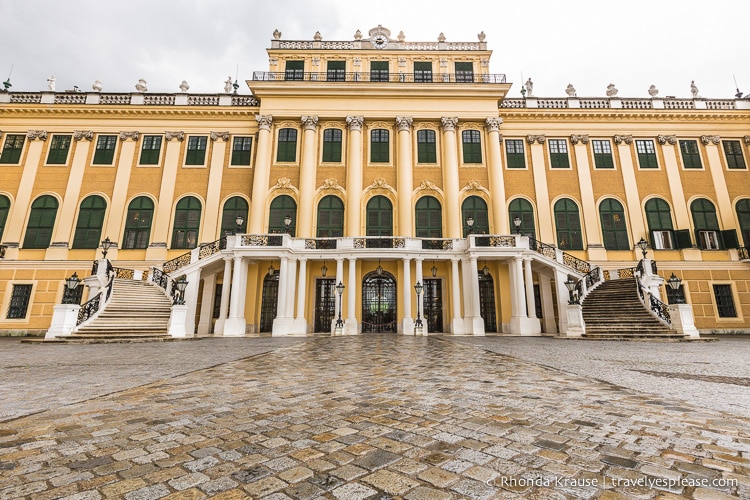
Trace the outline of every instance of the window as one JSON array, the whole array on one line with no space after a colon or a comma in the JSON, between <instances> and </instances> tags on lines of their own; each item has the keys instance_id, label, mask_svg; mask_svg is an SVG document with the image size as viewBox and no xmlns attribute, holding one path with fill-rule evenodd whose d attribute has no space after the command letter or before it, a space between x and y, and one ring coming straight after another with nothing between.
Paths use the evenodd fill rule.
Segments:
<instances>
[{"instance_id":1,"label":"window","mask_svg":"<svg viewBox=\"0 0 750 500\"><path fill-rule=\"evenodd\" d=\"M207 146L207 136L192 136L188 138L187 150L185 164L188 165L203 165L205 162L205 157Z\"/></svg>"},{"instance_id":2,"label":"window","mask_svg":"<svg viewBox=\"0 0 750 500\"><path fill-rule=\"evenodd\" d=\"M237 215L243 217L243 222L238 231L242 233L246 231L248 220L248 204L246 200L239 196L234 196L226 201L222 211L221 232L220 236L223 236L227 234L234 234L238 230L236 222Z\"/></svg>"},{"instance_id":3,"label":"window","mask_svg":"<svg viewBox=\"0 0 750 500\"><path fill-rule=\"evenodd\" d=\"M285 67L285 80L298 80L300 81L304 79L304 60L287 60Z\"/></svg>"},{"instance_id":4,"label":"window","mask_svg":"<svg viewBox=\"0 0 750 500\"><path fill-rule=\"evenodd\" d=\"M480 132L476 130L464 130L462 133L463 159L464 163L482 163L481 138Z\"/></svg>"},{"instance_id":5,"label":"window","mask_svg":"<svg viewBox=\"0 0 750 500\"><path fill-rule=\"evenodd\" d=\"M66 164L69 148L70 150L71 136L67 135L53 135L51 141L47 159L47 164Z\"/></svg>"},{"instance_id":6,"label":"window","mask_svg":"<svg viewBox=\"0 0 750 500\"><path fill-rule=\"evenodd\" d=\"M327 81L345 81L346 61L327 61Z\"/></svg>"},{"instance_id":7,"label":"window","mask_svg":"<svg viewBox=\"0 0 750 500\"><path fill-rule=\"evenodd\" d=\"M679 143L680 150L683 162L683 168L688 169L702 169L702 164L697 141L693 140L680 140Z\"/></svg>"},{"instance_id":8,"label":"window","mask_svg":"<svg viewBox=\"0 0 750 500\"><path fill-rule=\"evenodd\" d=\"M297 129L284 128L279 130L278 137L277 162L296 162Z\"/></svg>"},{"instance_id":9,"label":"window","mask_svg":"<svg viewBox=\"0 0 750 500\"><path fill-rule=\"evenodd\" d=\"M115 150L117 141L117 136L113 135L98 135L96 146L92 163L100 165L110 165L113 163Z\"/></svg>"},{"instance_id":10,"label":"window","mask_svg":"<svg viewBox=\"0 0 750 500\"><path fill-rule=\"evenodd\" d=\"M371 132L371 154L370 161L373 163L389 163L389 131L385 129L373 129Z\"/></svg>"},{"instance_id":11,"label":"window","mask_svg":"<svg viewBox=\"0 0 750 500\"><path fill-rule=\"evenodd\" d=\"M510 202L508 209L510 225L513 232L517 232L525 236L535 238L535 224L533 207L529 201L522 198L516 198ZM516 228L513 222L516 217L521 218L521 224L519 228Z\"/></svg>"},{"instance_id":12,"label":"window","mask_svg":"<svg viewBox=\"0 0 750 500\"><path fill-rule=\"evenodd\" d=\"M25 135L15 134L6 134L5 144L1 155L0 156L0 164L15 164L19 163L25 139Z\"/></svg>"},{"instance_id":13,"label":"window","mask_svg":"<svg viewBox=\"0 0 750 500\"><path fill-rule=\"evenodd\" d=\"M463 234L466 238L470 231L473 234L489 234L489 222L487 206L486 202L481 198L477 196L468 196L463 202L461 208L461 213L462 217L461 221L464 228ZM470 229L466 223L466 219L470 217L474 219L474 224Z\"/></svg>"},{"instance_id":14,"label":"window","mask_svg":"<svg viewBox=\"0 0 750 500\"><path fill-rule=\"evenodd\" d=\"M371 61L370 66L370 81L377 82L385 82L389 81L389 65L388 61Z\"/></svg>"},{"instance_id":15,"label":"window","mask_svg":"<svg viewBox=\"0 0 750 500\"><path fill-rule=\"evenodd\" d=\"M610 250L630 250L631 246L629 240L625 219L624 209L621 203L614 199L606 199L601 202L599 209L600 213L600 218L605 249Z\"/></svg>"},{"instance_id":16,"label":"window","mask_svg":"<svg viewBox=\"0 0 750 500\"><path fill-rule=\"evenodd\" d=\"M385 196L375 196L368 201L366 211L366 236L393 236L393 231L392 203Z\"/></svg>"},{"instance_id":17,"label":"window","mask_svg":"<svg viewBox=\"0 0 750 500\"><path fill-rule=\"evenodd\" d=\"M142 146L140 161L140 164L145 165L158 165L159 161L161 144L162 144L162 136L144 136Z\"/></svg>"},{"instance_id":18,"label":"window","mask_svg":"<svg viewBox=\"0 0 750 500\"><path fill-rule=\"evenodd\" d=\"M654 198L647 201L645 205L646 216L649 232L651 239L651 247L658 250L663 249L671 249L675 248L673 240L673 228L670 205L665 201L658 198Z\"/></svg>"},{"instance_id":19,"label":"window","mask_svg":"<svg viewBox=\"0 0 750 500\"><path fill-rule=\"evenodd\" d=\"M128 209L123 240L123 249L146 249L149 243L154 207L153 203L148 197L143 196L135 198L129 205Z\"/></svg>"},{"instance_id":20,"label":"window","mask_svg":"<svg viewBox=\"0 0 750 500\"><path fill-rule=\"evenodd\" d=\"M731 285L727 284L714 284L713 287L714 294L718 315L721 318L736 318L737 314L734 302Z\"/></svg>"},{"instance_id":21,"label":"window","mask_svg":"<svg viewBox=\"0 0 750 500\"><path fill-rule=\"evenodd\" d=\"M414 62L414 82L432 82L432 62Z\"/></svg>"},{"instance_id":22,"label":"window","mask_svg":"<svg viewBox=\"0 0 750 500\"><path fill-rule=\"evenodd\" d=\"M417 143L418 163L436 163L436 135L434 130L417 130Z\"/></svg>"},{"instance_id":23,"label":"window","mask_svg":"<svg viewBox=\"0 0 750 500\"><path fill-rule=\"evenodd\" d=\"M569 164L567 141L564 139L549 139L550 164L551 168L570 168L570 162Z\"/></svg>"},{"instance_id":24,"label":"window","mask_svg":"<svg viewBox=\"0 0 750 500\"><path fill-rule=\"evenodd\" d=\"M24 319L26 316L30 299L33 284L14 284L13 286L10 304L7 313L7 319Z\"/></svg>"},{"instance_id":25,"label":"window","mask_svg":"<svg viewBox=\"0 0 750 500\"><path fill-rule=\"evenodd\" d=\"M742 238L745 247L750 247L750 199L746 198L738 201L736 205L736 211ZM0 198L0 237L2 234L2 226L3 222L2 209L2 198Z\"/></svg>"},{"instance_id":26,"label":"window","mask_svg":"<svg viewBox=\"0 0 750 500\"><path fill-rule=\"evenodd\" d=\"M106 210L106 202L101 196L93 195L84 199L81 203L73 243L73 248L88 249L98 249Z\"/></svg>"},{"instance_id":27,"label":"window","mask_svg":"<svg viewBox=\"0 0 750 500\"><path fill-rule=\"evenodd\" d=\"M473 70L473 63L469 62L455 62L455 81L462 83L472 83L474 79Z\"/></svg>"},{"instance_id":28,"label":"window","mask_svg":"<svg viewBox=\"0 0 750 500\"><path fill-rule=\"evenodd\" d=\"M555 203L554 207L558 247L563 250L583 250L582 236L580 219L578 206L573 200L567 199L560 199Z\"/></svg>"},{"instance_id":29,"label":"window","mask_svg":"<svg viewBox=\"0 0 750 500\"><path fill-rule=\"evenodd\" d=\"M344 205L340 198L330 195L323 198L318 204L317 223L317 237L343 237L344 215Z\"/></svg>"},{"instance_id":30,"label":"window","mask_svg":"<svg viewBox=\"0 0 750 500\"><path fill-rule=\"evenodd\" d=\"M36 199L32 204L28 223L24 241L23 248L36 249L48 248L51 240L58 207L58 202L53 196L45 195Z\"/></svg>"},{"instance_id":31,"label":"window","mask_svg":"<svg viewBox=\"0 0 750 500\"><path fill-rule=\"evenodd\" d=\"M252 137L233 137L233 144L231 161L231 165L240 166L249 166L251 162Z\"/></svg>"},{"instance_id":32,"label":"window","mask_svg":"<svg viewBox=\"0 0 750 500\"><path fill-rule=\"evenodd\" d=\"M271 203L270 208L268 233L281 233L288 232L291 236L295 236L296 228L295 224L297 208L296 202L290 196L282 195L275 198ZM291 217L291 225L287 228L284 223L286 216Z\"/></svg>"},{"instance_id":33,"label":"window","mask_svg":"<svg viewBox=\"0 0 750 500\"><path fill-rule=\"evenodd\" d=\"M339 129L325 129L323 135L323 143L322 162L341 162L342 154L342 131Z\"/></svg>"},{"instance_id":34,"label":"window","mask_svg":"<svg viewBox=\"0 0 750 500\"><path fill-rule=\"evenodd\" d=\"M636 148L639 164L641 169L652 168L658 168L658 166L654 142L653 140L635 140Z\"/></svg>"},{"instance_id":35,"label":"window","mask_svg":"<svg viewBox=\"0 0 750 500\"><path fill-rule=\"evenodd\" d=\"M176 206L171 248L190 249L197 247L201 212L201 203L196 197L188 196L181 199Z\"/></svg>"},{"instance_id":36,"label":"window","mask_svg":"<svg viewBox=\"0 0 750 500\"><path fill-rule=\"evenodd\" d=\"M727 169L746 169L745 161L744 160L740 141L734 140L724 140L722 143L727 163Z\"/></svg>"},{"instance_id":37,"label":"window","mask_svg":"<svg viewBox=\"0 0 750 500\"><path fill-rule=\"evenodd\" d=\"M720 248L719 237L719 225L715 207L713 203L706 199L700 198L695 200L691 204L691 210L694 226L696 233L696 240L700 248L706 250L714 250Z\"/></svg>"},{"instance_id":38,"label":"window","mask_svg":"<svg viewBox=\"0 0 750 500\"><path fill-rule=\"evenodd\" d=\"M610 169L614 168L614 164L610 140L592 140L592 145L594 156L594 160L595 168L600 169Z\"/></svg>"},{"instance_id":39,"label":"window","mask_svg":"<svg viewBox=\"0 0 750 500\"><path fill-rule=\"evenodd\" d=\"M442 211L440 202L435 198L431 196L424 196L418 200L415 207L416 229L416 237L427 238L442 238Z\"/></svg>"},{"instance_id":40,"label":"window","mask_svg":"<svg viewBox=\"0 0 750 500\"><path fill-rule=\"evenodd\" d=\"M10 202L9 198L3 195L0 195L0 241L2 241L2 237L7 219L8 214L10 206Z\"/></svg>"},{"instance_id":41,"label":"window","mask_svg":"<svg viewBox=\"0 0 750 500\"><path fill-rule=\"evenodd\" d=\"M513 139L505 140L505 145L507 164L507 168L526 168L525 160L524 145L523 140Z\"/></svg>"}]
</instances>

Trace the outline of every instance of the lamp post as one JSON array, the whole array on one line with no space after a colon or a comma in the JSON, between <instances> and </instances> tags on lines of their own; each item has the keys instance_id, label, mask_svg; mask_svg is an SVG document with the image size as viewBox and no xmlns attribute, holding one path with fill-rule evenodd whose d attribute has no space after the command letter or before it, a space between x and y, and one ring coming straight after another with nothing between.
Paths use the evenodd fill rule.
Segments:
<instances>
[{"instance_id":1,"label":"lamp post","mask_svg":"<svg viewBox=\"0 0 750 500\"><path fill-rule=\"evenodd\" d=\"M76 296L75 292L77 289L81 280L79 278L76 272L74 272L73 275L65 279L65 287L63 296L62 301L63 304L77 304Z\"/></svg>"},{"instance_id":2,"label":"lamp post","mask_svg":"<svg viewBox=\"0 0 750 500\"><path fill-rule=\"evenodd\" d=\"M275 272L275 269L273 265L271 264L268 269L268 274L269 276L273 276Z\"/></svg>"},{"instance_id":3,"label":"lamp post","mask_svg":"<svg viewBox=\"0 0 750 500\"><path fill-rule=\"evenodd\" d=\"M482 272L484 276L488 276L490 274L490 270L486 264L486 260L485 263L485 264L482 270Z\"/></svg>"},{"instance_id":4,"label":"lamp post","mask_svg":"<svg viewBox=\"0 0 750 500\"><path fill-rule=\"evenodd\" d=\"M576 287L577 283L572 277L568 277L568 279L564 283L569 292L569 305L576 305L580 303L574 296L574 290Z\"/></svg>"},{"instance_id":5,"label":"lamp post","mask_svg":"<svg viewBox=\"0 0 750 500\"><path fill-rule=\"evenodd\" d=\"M185 303L184 293L188 283L185 276L183 274L175 283L175 285L178 293L174 300L173 305L184 305Z\"/></svg>"},{"instance_id":6,"label":"lamp post","mask_svg":"<svg viewBox=\"0 0 750 500\"><path fill-rule=\"evenodd\" d=\"M323 265L321 268L321 273L323 278L325 278L326 277L328 268L326 267L325 260L324 261Z\"/></svg>"},{"instance_id":7,"label":"lamp post","mask_svg":"<svg viewBox=\"0 0 750 500\"><path fill-rule=\"evenodd\" d=\"M644 260L646 257L648 247L648 243L642 236L639 241L636 244L640 249L642 253Z\"/></svg>"},{"instance_id":8,"label":"lamp post","mask_svg":"<svg viewBox=\"0 0 750 500\"><path fill-rule=\"evenodd\" d=\"M467 230L468 235L471 235L473 230L473 226L475 222L474 218L470 215L468 217L467 215L465 222L468 229Z\"/></svg>"},{"instance_id":9,"label":"lamp post","mask_svg":"<svg viewBox=\"0 0 750 500\"><path fill-rule=\"evenodd\" d=\"M512 221L515 228L516 233L519 234L521 233L520 227L521 228L522 221L521 217L517 216L515 216Z\"/></svg>"},{"instance_id":10,"label":"lamp post","mask_svg":"<svg viewBox=\"0 0 750 500\"><path fill-rule=\"evenodd\" d=\"M680 289L682 280L676 276L672 272L670 278L666 280L667 284L674 293L672 295L672 299L675 304L681 304L685 303L684 296Z\"/></svg>"},{"instance_id":11,"label":"lamp post","mask_svg":"<svg viewBox=\"0 0 750 500\"><path fill-rule=\"evenodd\" d=\"M239 234L244 223L244 217L241 215L237 215L235 219L236 227L236 229L235 234Z\"/></svg>"},{"instance_id":12,"label":"lamp post","mask_svg":"<svg viewBox=\"0 0 750 500\"><path fill-rule=\"evenodd\" d=\"M335 287L339 297L339 306L338 317L335 324L335 333L341 334L343 329L344 325L341 314L342 306L342 297L345 287L345 285L340 281Z\"/></svg>"},{"instance_id":13,"label":"lamp post","mask_svg":"<svg viewBox=\"0 0 750 500\"><path fill-rule=\"evenodd\" d=\"M420 313L420 297L422 293L423 289L423 285L418 281L414 286L415 291L417 296L417 317L415 323L415 334L421 334L423 329L423 324Z\"/></svg>"},{"instance_id":14,"label":"lamp post","mask_svg":"<svg viewBox=\"0 0 750 500\"><path fill-rule=\"evenodd\" d=\"M290 228L292 221L292 217L288 214L284 217L283 221L285 229L285 233L289 234Z\"/></svg>"},{"instance_id":15,"label":"lamp post","mask_svg":"<svg viewBox=\"0 0 750 500\"><path fill-rule=\"evenodd\" d=\"M112 245L112 243L108 236L101 242L102 248L102 258L105 259L108 252Z\"/></svg>"},{"instance_id":16,"label":"lamp post","mask_svg":"<svg viewBox=\"0 0 750 500\"><path fill-rule=\"evenodd\" d=\"M437 268L434 261L433 260L433 264L431 268L431 273L433 278L435 278L437 274L438 269Z\"/></svg>"}]
</instances>

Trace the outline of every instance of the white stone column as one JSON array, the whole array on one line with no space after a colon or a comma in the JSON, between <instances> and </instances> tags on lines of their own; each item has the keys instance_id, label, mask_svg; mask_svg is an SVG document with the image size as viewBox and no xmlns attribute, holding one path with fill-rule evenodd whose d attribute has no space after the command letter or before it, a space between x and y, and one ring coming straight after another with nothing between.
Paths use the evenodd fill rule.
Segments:
<instances>
[{"instance_id":1,"label":"white stone column","mask_svg":"<svg viewBox=\"0 0 750 500\"><path fill-rule=\"evenodd\" d=\"M246 275L243 271L244 263L242 257L234 256L229 316L224 323L224 336L245 336L246 320L244 316L245 296L247 286L246 279Z\"/></svg>"},{"instance_id":2,"label":"white stone column","mask_svg":"<svg viewBox=\"0 0 750 500\"><path fill-rule=\"evenodd\" d=\"M477 258L473 256L469 260L469 265L466 273L469 277L468 283L470 301L471 303L469 307L465 307L465 313L464 324L466 329L465 333L477 336L482 336L485 334L484 329L484 322L481 316L480 309L480 298L477 263Z\"/></svg>"},{"instance_id":3,"label":"white stone column","mask_svg":"<svg viewBox=\"0 0 750 500\"><path fill-rule=\"evenodd\" d=\"M286 336L291 335L291 326L293 319L288 316L288 300L289 292L288 288L290 272L295 272L290 269L294 263L290 263L288 257L284 256L280 257L279 282L277 300L277 311L276 316L273 321L272 330L272 336Z\"/></svg>"},{"instance_id":4,"label":"white stone column","mask_svg":"<svg viewBox=\"0 0 750 500\"><path fill-rule=\"evenodd\" d=\"M307 277L307 259L299 259L299 268L297 294L297 309L294 324L294 330L296 334L306 335L308 331L306 317L306 293L307 287L306 283Z\"/></svg>"},{"instance_id":5,"label":"white stone column","mask_svg":"<svg viewBox=\"0 0 750 500\"><path fill-rule=\"evenodd\" d=\"M526 296L527 310L527 318L536 318L536 306L533 285L533 279L531 265L531 258L527 257L523 259L524 263L524 280Z\"/></svg>"},{"instance_id":6,"label":"white stone column","mask_svg":"<svg viewBox=\"0 0 750 500\"><path fill-rule=\"evenodd\" d=\"M422 334L426 336L429 332L427 323L424 316L424 293L423 293L417 297L417 304L416 304L418 315L421 317L423 326L422 329ZM424 287L423 266L423 259L419 258L415 258L415 283L420 282ZM415 292L413 288L412 288L411 292Z\"/></svg>"},{"instance_id":7,"label":"white stone column","mask_svg":"<svg viewBox=\"0 0 750 500\"><path fill-rule=\"evenodd\" d=\"M201 269L197 269L186 274L186 278L188 282L184 294L185 305L187 306L187 316L185 324L186 328L186 334L191 337L194 336L196 330L195 319L199 297L198 291L201 278Z\"/></svg>"},{"instance_id":8,"label":"white stone column","mask_svg":"<svg viewBox=\"0 0 750 500\"><path fill-rule=\"evenodd\" d=\"M459 268L459 258L451 258L451 284L452 306L451 333L454 335L464 335L464 325L463 319L461 316L461 303Z\"/></svg>"},{"instance_id":9,"label":"white stone column","mask_svg":"<svg viewBox=\"0 0 750 500\"><path fill-rule=\"evenodd\" d=\"M543 331L547 334L553 334L557 333L557 327L555 321L555 317L551 281L551 276L544 274L538 273L538 278L540 286L540 292L543 311L543 316L544 326Z\"/></svg>"},{"instance_id":10,"label":"white stone column","mask_svg":"<svg viewBox=\"0 0 750 500\"><path fill-rule=\"evenodd\" d=\"M345 236L353 237L360 236L362 232L361 225L361 210L363 167L363 150L362 131L364 120L364 116L347 116L346 121L349 128L349 143L348 152L346 205L348 208L346 211L346 220L347 220Z\"/></svg>"},{"instance_id":11,"label":"white stone column","mask_svg":"<svg viewBox=\"0 0 750 500\"><path fill-rule=\"evenodd\" d=\"M410 269L411 258L403 258L403 291L404 295L403 304L403 317L401 327L401 333L405 335L414 335L414 321L412 317L411 305L412 297Z\"/></svg>"},{"instance_id":12,"label":"white stone column","mask_svg":"<svg viewBox=\"0 0 750 500\"><path fill-rule=\"evenodd\" d=\"M458 117L441 117L441 124L443 132L442 137L443 161L443 183L445 199L444 215L446 219L447 237L452 238L462 238L461 210L459 196L459 178L457 148L457 141L455 128L458 122Z\"/></svg>"},{"instance_id":13,"label":"white stone column","mask_svg":"<svg viewBox=\"0 0 750 500\"><path fill-rule=\"evenodd\" d=\"M299 205L302 209L298 211L297 218L297 237L308 238L313 237L313 220L316 211L312 209L314 205L317 156L316 137L316 131L318 123L318 116L301 116L303 132L302 137L302 145L300 167L299 196Z\"/></svg>"},{"instance_id":14,"label":"white stone column","mask_svg":"<svg viewBox=\"0 0 750 500\"><path fill-rule=\"evenodd\" d=\"M506 193L504 181L504 169L501 150L502 137L499 133L499 127L503 122L502 118L496 117L489 117L486 119L487 143L488 175L491 195L491 205L493 224L493 229L489 232L503 234L510 234L509 227L509 223L505 203L506 197Z\"/></svg>"},{"instance_id":15,"label":"white stone column","mask_svg":"<svg viewBox=\"0 0 750 500\"><path fill-rule=\"evenodd\" d=\"M259 127L255 167L254 172L250 213L247 229L249 234L260 234L265 233L264 226L266 204L269 188L269 181L273 147L272 131L271 133L272 115L256 115L256 119Z\"/></svg>"},{"instance_id":16,"label":"white stone column","mask_svg":"<svg viewBox=\"0 0 750 500\"><path fill-rule=\"evenodd\" d=\"M356 316L356 297L358 286L357 287L356 258L349 258L349 270L347 292L347 316L345 322L344 335L354 335L358 334L358 324Z\"/></svg>"},{"instance_id":17,"label":"white stone column","mask_svg":"<svg viewBox=\"0 0 750 500\"><path fill-rule=\"evenodd\" d=\"M212 314L213 316L215 290L217 274L216 273L206 276L203 280L203 291L201 299L201 305L200 316L197 333L200 335L206 335L211 333Z\"/></svg>"},{"instance_id":18,"label":"white stone column","mask_svg":"<svg viewBox=\"0 0 750 500\"><path fill-rule=\"evenodd\" d=\"M286 301L284 318L294 319L294 300L296 296L297 268L297 258L290 258L287 267L287 280Z\"/></svg>"},{"instance_id":19,"label":"white stone column","mask_svg":"<svg viewBox=\"0 0 750 500\"><path fill-rule=\"evenodd\" d=\"M214 335L224 335L224 326L228 313L229 299L229 295L231 287L232 277L231 273L232 271L232 257L224 257L224 264L225 262L222 284L222 291L220 305L220 314L214 326Z\"/></svg>"},{"instance_id":20,"label":"white stone column","mask_svg":"<svg viewBox=\"0 0 750 500\"><path fill-rule=\"evenodd\" d=\"M398 205L398 232L396 233L406 237L410 237L414 236L413 225L413 205L412 201L413 185L413 166L411 133L412 117L397 117L396 121L398 128L397 179ZM410 315L405 315L404 321Z\"/></svg>"},{"instance_id":21,"label":"white stone column","mask_svg":"<svg viewBox=\"0 0 750 500\"><path fill-rule=\"evenodd\" d=\"M569 299L569 292L565 283L568 278L567 274L559 270L555 270L554 280L558 304L559 318L558 330L561 335L568 335L569 324L567 314L564 314L560 311L566 311ZM571 330L571 336L579 335L581 332Z\"/></svg>"}]
</instances>

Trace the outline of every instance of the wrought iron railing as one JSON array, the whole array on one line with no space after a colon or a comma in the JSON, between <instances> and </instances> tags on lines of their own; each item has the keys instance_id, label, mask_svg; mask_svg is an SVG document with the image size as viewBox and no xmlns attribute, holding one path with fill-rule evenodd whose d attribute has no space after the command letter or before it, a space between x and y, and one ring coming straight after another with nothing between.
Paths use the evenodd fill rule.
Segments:
<instances>
[{"instance_id":1,"label":"wrought iron railing","mask_svg":"<svg viewBox=\"0 0 750 500\"><path fill-rule=\"evenodd\" d=\"M191 252L188 252L168 261L164 262L162 266L162 270L167 273L171 273L180 268L187 265L191 263Z\"/></svg>"},{"instance_id":2,"label":"wrought iron railing","mask_svg":"<svg viewBox=\"0 0 750 500\"><path fill-rule=\"evenodd\" d=\"M656 297L641 283L640 279L636 276L637 287L640 300L644 305L648 309L660 320L665 324L671 328L671 317L669 312L668 305L663 302ZM648 295L648 302L647 304L646 297Z\"/></svg>"},{"instance_id":3,"label":"wrought iron railing","mask_svg":"<svg viewBox=\"0 0 750 500\"><path fill-rule=\"evenodd\" d=\"M201 245L198 252L198 258L199 260L210 257L210 256L215 254L226 248L226 236L213 242Z\"/></svg>"},{"instance_id":4,"label":"wrought iron railing","mask_svg":"<svg viewBox=\"0 0 750 500\"><path fill-rule=\"evenodd\" d=\"M742 260L749 260L750 258L750 249L747 247L739 247L737 248L739 259Z\"/></svg>"},{"instance_id":5,"label":"wrought iron railing","mask_svg":"<svg viewBox=\"0 0 750 500\"><path fill-rule=\"evenodd\" d=\"M168 275L161 270L157 268L153 268L153 272L151 276L151 281L157 285L164 290L166 290L168 281Z\"/></svg>"},{"instance_id":6,"label":"wrought iron railing","mask_svg":"<svg viewBox=\"0 0 750 500\"><path fill-rule=\"evenodd\" d=\"M453 250L453 239L422 239L422 249L433 250Z\"/></svg>"},{"instance_id":7,"label":"wrought iron railing","mask_svg":"<svg viewBox=\"0 0 750 500\"><path fill-rule=\"evenodd\" d=\"M337 238L317 238L315 239L305 239L305 249L337 249Z\"/></svg>"},{"instance_id":8,"label":"wrought iron railing","mask_svg":"<svg viewBox=\"0 0 750 500\"><path fill-rule=\"evenodd\" d=\"M633 267L634 268L626 268L614 270L607 270L603 271L604 280L621 279L633 278L636 274L637 268Z\"/></svg>"},{"instance_id":9,"label":"wrought iron railing","mask_svg":"<svg viewBox=\"0 0 750 500\"><path fill-rule=\"evenodd\" d=\"M319 72L304 72L292 71L274 72L254 71L253 76L253 81L309 81L332 82L378 82L431 84L432 83L478 83L501 84L506 83L506 74L448 73L415 73L371 72L367 71L361 72L341 72L337 71Z\"/></svg>"},{"instance_id":10,"label":"wrought iron railing","mask_svg":"<svg viewBox=\"0 0 750 500\"><path fill-rule=\"evenodd\" d=\"M283 241L283 235L270 234L266 234L262 235L250 234L252 235L241 235L241 246L281 246Z\"/></svg>"},{"instance_id":11,"label":"wrought iron railing","mask_svg":"<svg viewBox=\"0 0 750 500\"><path fill-rule=\"evenodd\" d=\"M601 273L601 268L595 267L588 272L584 277L586 285L587 290L590 290L595 285L600 282L602 278Z\"/></svg>"},{"instance_id":12,"label":"wrought iron railing","mask_svg":"<svg viewBox=\"0 0 750 500\"><path fill-rule=\"evenodd\" d=\"M79 325L96 315L104 307L111 297L114 285L114 275L105 288L94 297L82 305L79 310L76 325Z\"/></svg>"},{"instance_id":13,"label":"wrought iron railing","mask_svg":"<svg viewBox=\"0 0 750 500\"><path fill-rule=\"evenodd\" d=\"M381 237L365 237L361 238L353 238L353 246L355 249L370 248L405 248L405 238Z\"/></svg>"},{"instance_id":14,"label":"wrought iron railing","mask_svg":"<svg viewBox=\"0 0 750 500\"><path fill-rule=\"evenodd\" d=\"M590 263L561 250L554 246L540 241L531 236L530 235L529 240L530 248L551 259L556 260L557 251L561 251L563 265L583 274L588 273L592 268Z\"/></svg>"},{"instance_id":15,"label":"wrought iron railing","mask_svg":"<svg viewBox=\"0 0 750 500\"><path fill-rule=\"evenodd\" d=\"M115 278L129 279L133 279L135 275L135 270L131 269L127 269L115 267L113 269Z\"/></svg>"}]
</instances>

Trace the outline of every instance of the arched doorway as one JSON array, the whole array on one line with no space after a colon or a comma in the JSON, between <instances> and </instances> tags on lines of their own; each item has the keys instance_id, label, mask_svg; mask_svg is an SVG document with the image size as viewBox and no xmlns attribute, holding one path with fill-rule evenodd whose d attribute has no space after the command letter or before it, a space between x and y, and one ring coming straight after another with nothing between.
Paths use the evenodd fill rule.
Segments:
<instances>
[{"instance_id":1,"label":"arched doorway","mask_svg":"<svg viewBox=\"0 0 750 500\"><path fill-rule=\"evenodd\" d=\"M496 310L495 305L494 281L490 273L479 272L478 278L479 284L480 306L480 314L484 321L485 332L497 332Z\"/></svg>"},{"instance_id":2,"label":"arched doorway","mask_svg":"<svg viewBox=\"0 0 750 500\"><path fill-rule=\"evenodd\" d=\"M362 333L396 333L397 329L396 315L397 311L397 292L396 281L393 275L385 271L380 274L374 271L367 274L363 279L362 292Z\"/></svg>"},{"instance_id":3,"label":"arched doorway","mask_svg":"<svg viewBox=\"0 0 750 500\"><path fill-rule=\"evenodd\" d=\"M276 317L278 300L279 276L279 272L267 273L263 282L259 332L271 332L273 327L273 321Z\"/></svg>"}]
</instances>

